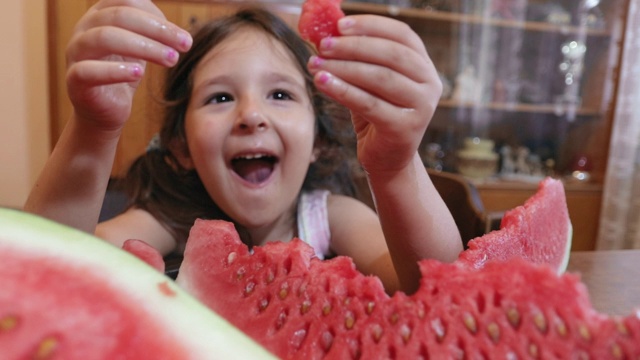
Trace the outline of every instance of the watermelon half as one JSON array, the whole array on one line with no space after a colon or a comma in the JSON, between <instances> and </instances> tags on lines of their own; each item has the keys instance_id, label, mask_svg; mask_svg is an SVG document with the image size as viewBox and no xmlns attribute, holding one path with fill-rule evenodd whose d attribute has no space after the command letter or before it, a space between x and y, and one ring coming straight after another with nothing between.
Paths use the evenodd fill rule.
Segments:
<instances>
[{"instance_id":1,"label":"watermelon half","mask_svg":"<svg viewBox=\"0 0 640 360\"><path fill-rule=\"evenodd\" d=\"M574 274L558 275L554 268L515 257L505 261L487 261L478 269L460 261L450 264L427 259L421 262L422 279L418 292L409 296L401 292L388 297L378 278L359 273L350 258L340 257L323 261L315 257L312 249L300 240L269 243L250 252L240 239L233 225L227 222L198 220L192 229L177 282L204 303L282 359L636 359L640 357L640 312L624 317L612 317L596 312L592 307L585 287Z\"/></svg>"},{"instance_id":2,"label":"watermelon half","mask_svg":"<svg viewBox=\"0 0 640 360\"><path fill-rule=\"evenodd\" d=\"M273 357L268 352L178 287L172 280L132 255L90 235L30 214L8 209L0 209L0 259L3 269L0 279L0 358L4 360L23 359L211 359L252 359Z\"/></svg>"},{"instance_id":3,"label":"watermelon half","mask_svg":"<svg viewBox=\"0 0 640 360\"><path fill-rule=\"evenodd\" d=\"M420 262L422 278L419 290L412 296L399 292L390 297L385 292L378 278L358 273L351 259L344 256L325 261L317 260L312 249L298 238L286 243L276 242L248 251L231 223L200 220L192 228L177 282L204 303L281 358L288 359L569 359L631 359L640 357L640 312L626 317L610 317L593 310L585 287L574 274L557 275L565 267L572 234L562 182L546 178L541 184L537 193L523 205L505 214L501 229L473 241L454 264L444 264L430 259Z\"/></svg>"}]
</instances>

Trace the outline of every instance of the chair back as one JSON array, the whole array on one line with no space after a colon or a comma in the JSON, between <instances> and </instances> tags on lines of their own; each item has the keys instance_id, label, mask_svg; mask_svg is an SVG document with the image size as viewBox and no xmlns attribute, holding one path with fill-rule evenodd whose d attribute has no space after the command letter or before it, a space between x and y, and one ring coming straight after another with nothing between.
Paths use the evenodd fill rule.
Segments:
<instances>
[{"instance_id":1,"label":"chair back","mask_svg":"<svg viewBox=\"0 0 640 360\"><path fill-rule=\"evenodd\" d=\"M428 173L434 185L451 213L458 228L465 247L466 249L468 241L476 237L484 235L486 231L486 221L485 210L481 198L477 189L473 183L461 175L453 173L428 169Z\"/></svg>"}]
</instances>

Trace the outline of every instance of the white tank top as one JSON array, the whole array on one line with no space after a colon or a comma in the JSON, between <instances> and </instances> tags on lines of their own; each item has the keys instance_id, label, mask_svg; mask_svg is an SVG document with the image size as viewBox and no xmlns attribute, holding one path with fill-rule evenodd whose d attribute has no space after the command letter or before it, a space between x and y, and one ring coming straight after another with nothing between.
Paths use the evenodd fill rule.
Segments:
<instances>
[{"instance_id":1,"label":"white tank top","mask_svg":"<svg viewBox=\"0 0 640 360\"><path fill-rule=\"evenodd\" d=\"M297 214L298 237L302 240L310 245L315 251L317 257L323 259L330 254L330 242L331 236L329 227L327 205L327 196L331 193L327 190L316 190L309 192L303 192L300 197Z\"/></svg>"}]
</instances>

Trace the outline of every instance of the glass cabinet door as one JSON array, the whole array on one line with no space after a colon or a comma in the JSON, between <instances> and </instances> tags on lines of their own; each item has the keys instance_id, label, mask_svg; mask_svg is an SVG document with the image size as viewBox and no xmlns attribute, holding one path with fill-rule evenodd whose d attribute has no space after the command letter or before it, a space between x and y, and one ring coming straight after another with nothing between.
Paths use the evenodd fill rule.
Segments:
<instances>
[{"instance_id":1,"label":"glass cabinet door","mask_svg":"<svg viewBox=\"0 0 640 360\"><path fill-rule=\"evenodd\" d=\"M552 175L568 180L569 186L602 183L606 166L610 122L623 19L627 4L627 0L536 0L425 0L375 1L369 2L345 2L344 9L347 14L368 12L394 16L407 23L422 37L429 53L441 75L445 88L439 107L423 141L421 151L426 166L463 174L479 183L510 183L515 182L537 184L542 177Z\"/></svg>"}]
</instances>

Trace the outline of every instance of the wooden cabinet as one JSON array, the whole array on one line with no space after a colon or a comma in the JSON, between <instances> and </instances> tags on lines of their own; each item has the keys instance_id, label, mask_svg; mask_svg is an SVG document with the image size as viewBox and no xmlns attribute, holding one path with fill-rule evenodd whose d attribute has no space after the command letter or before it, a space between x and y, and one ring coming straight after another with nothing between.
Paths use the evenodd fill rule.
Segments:
<instances>
[{"instance_id":1,"label":"wooden cabinet","mask_svg":"<svg viewBox=\"0 0 640 360\"><path fill-rule=\"evenodd\" d=\"M603 181L605 175L618 79L625 74L619 74L624 24L630 0L402 0L373 0L369 2L345 1L342 6L347 14L371 13L398 18L413 28L421 37L445 84L445 91L420 149L427 166L454 172L461 170L463 162L476 166L494 166L487 177L473 178L489 211L502 211L521 204L536 190L538 180L548 175L571 180L566 182L567 197L575 233L574 249L589 250L594 248L597 232ZM56 141L71 111L65 89L64 49L75 23L95 0L49 0L52 107L52 143ZM152 65L137 93L132 117L124 131L113 170L113 176L121 175L133 159L144 151L149 139L158 129L161 109L158 102L163 69ZM155 2L169 19L188 29L200 22L234 10L243 3L200 0L162 0ZM465 159L460 152L466 141L477 138L491 141L491 162ZM263 2L296 27L300 5L275 2ZM571 175L575 172L590 179L583 181Z\"/></svg>"}]
</instances>

